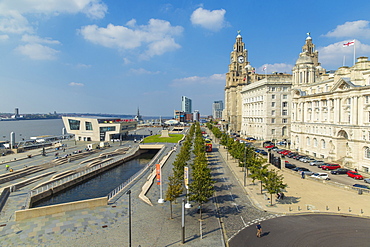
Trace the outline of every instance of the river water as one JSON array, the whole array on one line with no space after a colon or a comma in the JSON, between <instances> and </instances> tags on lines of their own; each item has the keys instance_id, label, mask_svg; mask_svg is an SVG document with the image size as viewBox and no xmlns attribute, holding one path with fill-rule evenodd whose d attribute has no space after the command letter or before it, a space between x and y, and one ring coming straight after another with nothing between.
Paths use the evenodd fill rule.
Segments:
<instances>
[{"instance_id":1,"label":"river water","mask_svg":"<svg viewBox=\"0 0 370 247\"><path fill-rule=\"evenodd\" d=\"M18 142L24 138L26 140L33 136L51 135L54 136L58 135L62 135L62 130L64 126L62 119L46 119L44 120L29 120L7 121L0 121L0 141L10 140L10 133L13 132L15 133L15 141Z\"/></svg>"}]
</instances>

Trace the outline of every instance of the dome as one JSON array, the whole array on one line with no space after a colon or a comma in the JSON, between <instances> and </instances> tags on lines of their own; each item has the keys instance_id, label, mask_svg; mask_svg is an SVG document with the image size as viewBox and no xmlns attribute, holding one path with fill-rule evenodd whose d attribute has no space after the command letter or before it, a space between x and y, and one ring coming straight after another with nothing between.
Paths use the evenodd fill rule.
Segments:
<instances>
[{"instance_id":1,"label":"dome","mask_svg":"<svg viewBox=\"0 0 370 247\"><path fill-rule=\"evenodd\" d=\"M311 57L306 55L299 55L301 56L297 59L296 64L313 64L313 61Z\"/></svg>"},{"instance_id":2,"label":"dome","mask_svg":"<svg viewBox=\"0 0 370 247\"><path fill-rule=\"evenodd\" d=\"M248 70L253 70L253 68L249 63L248 65L244 67Z\"/></svg>"}]
</instances>

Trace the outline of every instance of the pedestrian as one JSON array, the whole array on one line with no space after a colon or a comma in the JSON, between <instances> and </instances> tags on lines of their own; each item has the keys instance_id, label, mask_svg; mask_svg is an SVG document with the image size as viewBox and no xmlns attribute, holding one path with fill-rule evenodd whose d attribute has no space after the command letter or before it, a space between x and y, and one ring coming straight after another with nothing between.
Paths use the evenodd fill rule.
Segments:
<instances>
[{"instance_id":1,"label":"pedestrian","mask_svg":"<svg viewBox=\"0 0 370 247\"><path fill-rule=\"evenodd\" d=\"M304 179L305 179L305 174L303 170L301 173L301 178Z\"/></svg>"},{"instance_id":2,"label":"pedestrian","mask_svg":"<svg viewBox=\"0 0 370 247\"><path fill-rule=\"evenodd\" d=\"M261 223L258 223L256 227L257 231L257 237L260 238L262 233L262 228Z\"/></svg>"},{"instance_id":3,"label":"pedestrian","mask_svg":"<svg viewBox=\"0 0 370 247\"><path fill-rule=\"evenodd\" d=\"M9 165L7 163L6 167L6 171L9 170Z\"/></svg>"}]
</instances>

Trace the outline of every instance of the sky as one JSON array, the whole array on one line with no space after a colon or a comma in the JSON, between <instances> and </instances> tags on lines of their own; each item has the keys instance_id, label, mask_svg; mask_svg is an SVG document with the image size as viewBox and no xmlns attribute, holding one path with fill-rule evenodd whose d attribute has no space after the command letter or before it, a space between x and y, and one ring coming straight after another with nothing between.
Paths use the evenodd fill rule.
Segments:
<instances>
[{"instance_id":1,"label":"sky","mask_svg":"<svg viewBox=\"0 0 370 247\"><path fill-rule=\"evenodd\" d=\"M319 53L319 61L326 70L334 70L343 65L353 66L354 47L343 47L343 43L355 40L356 56L370 56L370 0L305 1L287 0L282 1L268 0L206 0L202 1L190 0L118 0L0 0L0 112L13 112L16 107L23 113L72 113L136 114L138 108L142 116L173 116L174 110L181 110L181 95L192 99L192 109L200 111L203 116L212 114L212 102L224 99L225 75L228 69L229 57L239 29L248 52L248 60L258 73L262 73L262 67L267 66L267 73L276 72L290 73L309 33Z\"/></svg>"}]
</instances>

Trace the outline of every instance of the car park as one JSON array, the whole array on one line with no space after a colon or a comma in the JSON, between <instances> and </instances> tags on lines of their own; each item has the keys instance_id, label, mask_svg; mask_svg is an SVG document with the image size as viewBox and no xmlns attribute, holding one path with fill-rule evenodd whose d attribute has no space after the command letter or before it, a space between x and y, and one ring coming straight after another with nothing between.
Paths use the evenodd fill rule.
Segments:
<instances>
[{"instance_id":1,"label":"car park","mask_svg":"<svg viewBox=\"0 0 370 247\"><path fill-rule=\"evenodd\" d=\"M354 184L353 187L355 187L365 189L370 189L369 186L360 184Z\"/></svg>"},{"instance_id":2,"label":"car park","mask_svg":"<svg viewBox=\"0 0 370 247\"><path fill-rule=\"evenodd\" d=\"M310 162L309 164L312 166L316 166L320 164L324 164L324 161L315 160L315 161Z\"/></svg>"},{"instance_id":3,"label":"car park","mask_svg":"<svg viewBox=\"0 0 370 247\"><path fill-rule=\"evenodd\" d=\"M285 168L292 169L296 168L296 165L289 163L285 163Z\"/></svg>"},{"instance_id":4,"label":"car park","mask_svg":"<svg viewBox=\"0 0 370 247\"><path fill-rule=\"evenodd\" d=\"M366 183L370 183L370 178L365 178L364 181Z\"/></svg>"},{"instance_id":5,"label":"car park","mask_svg":"<svg viewBox=\"0 0 370 247\"><path fill-rule=\"evenodd\" d=\"M339 174L347 174L347 172L351 170L344 168L337 168L339 169L332 170L331 173L332 174L336 175Z\"/></svg>"},{"instance_id":6,"label":"car park","mask_svg":"<svg viewBox=\"0 0 370 247\"><path fill-rule=\"evenodd\" d=\"M337 169L342 167L338 164L326 164L328 165L323 165L322 164L321 169L326 170L332 170Z\"/></svg>"},{"instance_id":7,"label":"car park","mask_svg":"<svg viewBox=\"0 0 370 247\"><path fill-rule=\"evenodd\" d=\"M320 173L315 173L312 175L310 176L313 178L315 178L325 180L330 180L329 175L326 173L318 172Z\"/></svg>"},{"instance_id":8,"label":"car park","mask_svg":"<svg viewBox=\"0 0 370 247\"><path fill-rule=\"evenodd\" d=\"M363 178L363 176L357 172L355 171L348 171L347 174L349 177L356 179L362 180Z\"/></svg>"}]
</instances>

